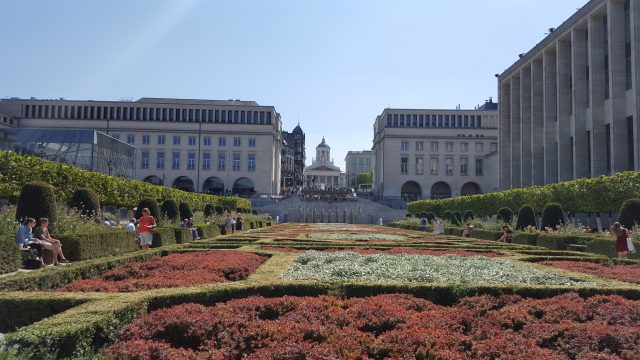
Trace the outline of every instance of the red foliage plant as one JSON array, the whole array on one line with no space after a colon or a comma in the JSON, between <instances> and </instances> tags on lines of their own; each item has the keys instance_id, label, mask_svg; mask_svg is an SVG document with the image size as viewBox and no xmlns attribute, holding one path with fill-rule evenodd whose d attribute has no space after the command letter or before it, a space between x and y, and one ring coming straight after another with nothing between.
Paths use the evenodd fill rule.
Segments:
<instances>
[{"instance_id":1,"label":"red foliage plant","mask_svg":"<svg viewBox=\"0 0 640 360\"><path fill-rule=\"evenodd\" d=\"M377 249L352 248L334 249L326 249L325 251L333 252L342 251L353 251L363 255L383 254L398 255L396 254L419 255L430 255L434 256L451 255L456 255L465 257L472 256L499 257L500 254L492 252L481 252L458 250L453 249L447 250L438 250L422 249L403 247L397 247L383 250ZM301 253L307 251L290 247L277 247L261 246L262 250L278 252L288 252Z\"/></svg>"},{"instance_id":2,"label":"red foliage plant","mask_svg":"<svg viewBox=\"0 0 640 360\"><path fill-rule=\"evenodd\" d=\"M74 291L91 292L129 292L161 288L188 286L243 280L255 271L268 258L253 253L231 250L215 250L211 251L176 253L161 257L154 257L150 261L129 263L108 271L98 277L86 279L77 280L56 291L68 292Z\"/></svg>"},{"instance_id":3,"label":"red foliage plant","mask_svg":"<svg viewBox=\"0 0 640 360\"><path fill-rule=\"evenodd\" d=\"M324 296L317 297L245 298L208 307L196 304L184 304L152 312L125 326L119 335L119 341L103 350L103 354L118 359L382 359L638 359L640 355L640 301L627 300L618 296L595 296L587 299L571 294L539 300L510 295L500 297L480 296L462 299L456 306L441 306L413 296L396 294L363 298L341 299Z\"/></svg>"},{"instance_id":4,"label":"red foliage plant","mask_svg":"<svg viewBox=\"0 0 640 360\"><path fill-rule=\"evenodd\" d=\"M567 270L586 273L610 279L633 283L640 284L640 265L608 265L596 263L576 261L545 261L540 263L546 265Z\"/></svg>"}]
</instances>

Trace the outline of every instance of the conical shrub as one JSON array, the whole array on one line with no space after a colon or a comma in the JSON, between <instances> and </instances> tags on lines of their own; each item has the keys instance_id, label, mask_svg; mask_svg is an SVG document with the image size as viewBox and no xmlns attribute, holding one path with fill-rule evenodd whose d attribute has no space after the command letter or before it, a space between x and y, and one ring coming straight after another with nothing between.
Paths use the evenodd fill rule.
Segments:
<instances>
[{"instance_id":1,"label":"conical shrub","mask_svg":"<svg viewBox=\"0 0 640 360\"><path fill-rule=\"evenodd\" d=\"M79 188L74 192L72 196L69 200L67 204L70 208L74 208L78 210L82 215L89 216L95 216L99 215L100 211L100 205L99 198L97 194L94 189L88 188Z\"/></svg>"},{"instance_id":2,"label":"conical shrub","mask_svg":"<svg viewBox=\"0 0 640 360\"><path fill-rule=\"evenodd\" d=\"M180 202L179 207L179 214L181 219L188 219L193 217L193 213L189 204L185 202Z\"/></svg>"},{"instance_id":3,"label":"conical shrub","mask_svg":"<svg viewBox=\"0 0 640 360\"><path fill-rule=\"evenodd\" d=\"M565 225L565 220L564 213L562 207L559 203L550 203L545 206L543 210L541 224L541 228L543 229L547 227L554 228L558 225Z\"/></svg>"},{"instance_id":4,"label":"conical shrub","mask_svg":"<svg viewBox=\"0 0 640 360\"><path fill-rule=\"evenodd\" d=\"M465 223L474 219L475 218L474 214L472 210L468 210L464 212L463 216L463 220Z\"/></svg>"},{"instance_id":5,"label":"conical shrub","mask_svg":"<svg viewBox=\"0 0 640 360\"><path fill-rule=\"evenodd\" d=\"M205 218L208 218L212 216L216 213L214 205L210 204L206 204L204 210L204 214Z\"/></svg>"},{"instance_id":6,"label":"conical shrub","mask_svg":"<svg viewBox=\"0 0 640 360\"><path fill-rule=\"evenodd\" d=\"M640 225L640 199L630 199L625 201L621 207L619 213L619 217L618 221L627 229L632 229L636 224Z\"/></svg>"},{"instance_id":7,"label":"conical shrub","mask_svg":"<svg viewBox=\"0 0 640 360\"><path fill-rule=\"evenodd\" d=\"M20 222L29 217L35 218L36 220L43 217L49 219L50 232L54 232L55 221L56 201L53 189L50 185L44 182L29 182L22 187L17 203L16 214L16 220Z\"/></svg>"},{"instance_id":8,"label":"conical shrub","mask_svg":"<svg viewBox=\"0 0 640 360\"><path fill-rule=\"evenodd\" d=\"M522 230L529 226L536 227L536 218L534 210L531 206L525 205L520 208L516 225L516 230Z\"/></svg>"},{"instance_id":9,"label":"conical shrub","mask_svg":"<svg viewBox=\"0 0 640 360\"><path fill-rule=\"evenodd\" d=\"M161 213L160 210L158 203L155 199L151 198L145 198L139 201L135 214L136 219L142 217L142 211L144 208L148 208L151 214L154 218L158 219Z\"/></svg>"},{"instance_id":10,"label":"conical shrub","mask_svg":"<svg viewBox=\"0 0 640 360\"><path fill-rule=\"evenodd\" d=\"M179 219L179 207L177 201L173 199L166 199L168 200L164 200L161 206L161 211L162 215L166 216L169 220L175 220Z\"/></svg>"},{"instance_id":11,"label":"conical shrub","mask_svg":"<svg viewBox=\"0 0 640 360\"><path fill-rule=\"evenodd\" d=\"M498 209L497 215L497 219L504 222L510 225L513 219L513 212L510 208L506 207L505 207Z\"/></svg>"}]
</instances>

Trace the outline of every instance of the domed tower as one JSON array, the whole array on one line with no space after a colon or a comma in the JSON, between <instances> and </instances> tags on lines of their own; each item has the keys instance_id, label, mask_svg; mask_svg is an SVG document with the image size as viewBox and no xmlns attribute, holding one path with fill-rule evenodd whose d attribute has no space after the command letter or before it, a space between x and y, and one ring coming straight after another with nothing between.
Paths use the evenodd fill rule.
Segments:
<instances>
[{"instance_id":1,"label":"domed tower","mask_svg":"<svg viewBox=\"0 0 640 360\"><path fill-rule=\"evenodd\" d=\"M316 148L316 162L321 163L330 163L331 159L330 154L330 146L325 142L325 138L323 137L321 142Z\"/></svg>"}]
</instances>

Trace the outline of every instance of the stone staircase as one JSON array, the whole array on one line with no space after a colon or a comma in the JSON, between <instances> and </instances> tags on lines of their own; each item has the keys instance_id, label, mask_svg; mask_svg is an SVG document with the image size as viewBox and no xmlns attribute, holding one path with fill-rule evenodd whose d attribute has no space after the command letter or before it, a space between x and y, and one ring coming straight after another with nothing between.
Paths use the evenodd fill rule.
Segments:
<instances>
[{"instance_id":1,"label":"stone staircase","mask_svg":"<svg viewBox=\"0 0 640 360\"><path fill-rule=\"evenodd\" d=\"M274 218L279 217L280 222L336 223L345 223L378 224L380 217L384 223L404 219L406 214L404 210L395 209L376 203L366 199L358 199L355 201L330 203L322 201L304 201L296 197L292 197L269 205L253 208L261 213L267 213Z\"/></svg>"}]
</instances>

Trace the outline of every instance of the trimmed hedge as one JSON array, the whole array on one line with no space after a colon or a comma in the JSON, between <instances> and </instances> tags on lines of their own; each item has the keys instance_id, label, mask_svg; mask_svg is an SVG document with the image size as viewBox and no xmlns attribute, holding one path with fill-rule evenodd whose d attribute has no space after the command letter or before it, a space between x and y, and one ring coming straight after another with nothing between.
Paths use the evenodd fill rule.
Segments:
<instances>
[{"instance_id":1,"label":"trimmed hedge","mask_svg":"<svg viewBox=\"0 0 640 360\"><path fill-rule=\"evenodd\" d=\"M73 294L50 294L43 297L33 297L21 296L17 302L15 297L9 296L0 297L0 333L5 333L15 331L18 327L26 326L86 302L90 300Z\"/></svg>"},{"instance_id":2,"label":"trimmed hedge","mask_svg":"<svg viewBox=\"0 0 640 360\"><path fill-rule=\"evenodd\" d=\"M536 246L538 237L541 234L537 233L521 232L516 232L514 235L512 243L516 244L527 245Z\"/></svg>"},{"instance_id":3,"label":"trimmed hedge","mask_svg":"<svg viewBox=\"0 0 640 360\"><path fill-rule=\"evenodd\" d=\"M198 232L198 236L202 239L208 239L213 238L220 235L220 229L218 225L216 224L208 224L204 225L199 225L197 226Z\"/></svg>"},{"instance_id":4,"label":"trimmed hedge","mask_svg":"<svg viewBox=\"0 0 640 360\"><path fill-rule=\"evenodd\" d=\"M56 198L53 187L47 183L39 181L27 182L21 189L17 204L15 217L18 222L22 223L26 218L31 217L37 220L43 217L49 219L50 225L50 231L54 231L55 224ZM0 184L2 180L2 175L0 175ZM1 168L0 174L2 174Z\"/></svg>"},{"instance_id":5,"label":"trimmed hedge","mask_svg":"<svg viewBox=\"0 0 640 360\"><path fill-rule=\"evenodd\" d=\"M522 230L530 226L537 227L535 213L532 207L528 205L525 205L520 208L519 212L516 226L516 230Z\"/></svg>"},{"instance_id":6,"label":"trimmed hedge","mask_svg":"<svg viewBox=\"0 0 640 360\"><path fill-rule=\"evenodd\" d=\"M550 203L545 206L542 214L541 223L541 230L543 230L547 227L553 229L557 226L563 226L566 222L562 206L558 203Z\"/></svg>"},{"instance_id":7,"label":"trimmed hedge","mask_svg":"<svg viewBox=\"0 0 640 360\"><path fill-rule=\"evenodd\" d=\"M142 217L142 211L144 208L148 208L150 212L150 215L154 217L155 219L159 221L161 213L160 208L156 200L152 198L143 198L138 202L137 207L135 213L135 218L138 219Z\"/></svg>"},{"instance_id":8,"label":"trimmed hedge","mask_svg":"<svg viewBox=\"0 0 640 360\"><path fill-rule=\"evenodd\" d=\"M179 205L179 210L180 220L186 219L190 219L193 217L193 213L189 204L185 202L180 202Z\"/></svg>"},{"instance_id":9,"label":"trimmed hedge","mask_svg":"<svg viewBox=\"0 0 640 360\"><path fill-rule=\"evenodd\" d=\"M35 157L23 156L11 151L0 151L0 198L8 199L11 203L16 203L20 190L25 183L32 181L43 181L52 185L59 201L65 202L70 199L76 189L84 187L95 189L98 194L101 204L109 206L126 207L131 208L135 207L140 199L146 197L163 200L170 199L189 203L194 210L202 211L205 205L209 203L231 208L252 206L249 201L238 197L225 197L187 192L167 187L154 185L136 180L106 175L85 170L65 164L61 164Z\"/></svg>"},{"instance_id":10,"label":"trimmed hedge","mask_svg":"<svg viewBox=\"0 0 640 360\"><path fill-rule=\"evenodd\" d=\"M182 227L175 227L174 229L175 235L175 239L176 243L181 244L188 243L192 241L193 241L192 231L188 228Z\"/></svg>"},{"instance_id":11,"label":"trimmed hedge","mask_svg":"<svg viewBox=\"0 0 640 360\"><path fill-rule=\"evenodd\" d=\"M555 250L567 250L567 245L572 244L577 244L584 245L595 238L592 236L582 236L560 235L552 233L541 233L537 238L537 246L544 247Z\"/></svg>"},{"instance_id":12,"label":"trimmed hedge","mask_svg":"<svg viewBox=\"0 0 640 360\"><path fill-rule=\"evenodd\" d=\"M22 267L22 261L20 249L14 239L0 236L0 274L8 273L13 272L17 270Z\"/></svg>"},{"instance_id":13,"label":"trimmed hedge","mask_svg":"<svg viewBox=\"0 0 640 360\"><path fill-rule=\"evenodd\" d=\"M173 199L166 199L168 200L164 200L161 206L161 214L165 216L170 220L174 220L179 219L179 207L177 202Z\"/></svg>"},{"instance_id":14,"label":"trimmed hedge","mask_svg":"<svg viewBox=\"0 0 640 360\"><path fill-rule=\"evenodd\" d=\"M502 221L508 224L511 224L513 220L513 210L507 207L502 207L504 208L499 209L497 213L497 219Z\"/></svg>"},{"instance_id":15,"label":"trimmed hedge","mask_svg":"<svg viewBox=\"0 0 640 360\"><path fill-rule=\"evenodd\" d=\"M491 240L496 241L502 236L502 232L498 231L483 229L479 229L475 228L471 233L471 237L473 238L487 240Z\"/></svg>"},{"instance_id":16,"label":"trimmed hedge","mask_svg":"<svg viewBox=\"0 0 640 360\"><path fill-rule=\"evenodd\" d=\"M408 212L415 213L424 211L442 214L444 210L459 211L472 210L476 216L493 216L501 206L517 209L524 205L530 205L537 213L541 213L546 203L555 202L562 204L565 211L571 213L616 213L624 201L629 199L640 198L640 172L632 171L618 173L612 176L601 176L594 178L584 178L537 187L520 188L485 194L437 200L424 200L408 203Z\"/></svg>"},{"instance_id":17,"label":"trimmed hedge","mask_svg":"<svg viewBox=\"0 0 640 360\"><path fill-rule=\"evenodd\" d=\"M618 221L627 229L632 229L636 224L640 225L640 200L636 199L629 199L623 203L619 212L619 217Z\"/></svg>"},{"instance_id":18,"label":"trimmed hedge","mask_svg":"<svg viewBox=\"0 0 640 360\"><path fill-rule=\"evenodd\" d=\"M94 189L88 188L80 188L75 191L70 199L67 204L70 208L74 208L81 212L84 216L95 216L99 215L101 209L99 199L97 194Z\"/></svg>"},{"instance_id":19,"label":"trimmed hedge","mask_svg":"<svg viewBox=\"0 0 640 360\"><path fill-rule=\"evenodd\" d=\"M586 244L586 251L588 252L605 255L611 258L617 257L617 253L615 247L615 242L613 239L603 238L598 238L594 237L589 240ZM629 258L634 259L640 259L640 254L636 252L635 254L628 254ZM633 242L637 250L640 248L640 242L634 240Z\"/></svg>"},{"instance_id":20,"label":"trimmed hedge","mask_svg":"<svg viewBox=\"0 0 640 360\"><path fill-rule=\"evenodd\" d=\"M74 261L84 260L129 253L138 250L138 246L136 243L136 236L134 232L116 231L107 231L103 232L83 234L62 234L55 236L61 241L65 255L69 260Z\"/></svg>"},{"instance_id":21,"label":"trimmed hedge","mask_svg":"<svg viewBox=\"0 0 640 360\"><path fill-rule=\"evenodd\" d=\"M159 227L154 229L153 234L153 241L151 247L154 248L170 245L177 244L176 233L176 228L172 227Z\"/></svg>"}]
</instances>

